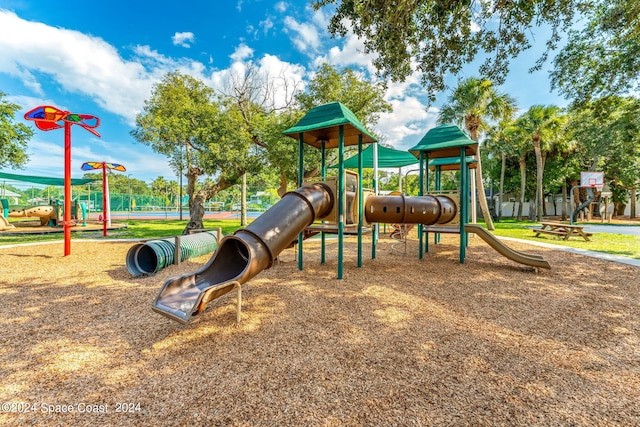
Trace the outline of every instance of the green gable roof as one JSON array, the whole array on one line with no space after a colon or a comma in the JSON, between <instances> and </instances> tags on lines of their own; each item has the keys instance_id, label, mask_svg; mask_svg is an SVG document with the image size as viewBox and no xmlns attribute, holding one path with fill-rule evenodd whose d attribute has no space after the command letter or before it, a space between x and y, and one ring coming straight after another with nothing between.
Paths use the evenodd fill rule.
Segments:
<instances>
[{"instance_id":1,"label":"green gable roof","mask_svg":"<svg viewBox=\"0 0 640 427\"><path fill-rule=\"evenodd\" d=\"M425 152L429 153L429 158L455 157L460 155L460 147L465 147L465 155L473 155L477 154L477 147L478 143L468 138L457 125L444 124L429 130L417 145L408 150L417 158L420 152Z\"/></svg>"},{"instance_id":2,"label":"green gable roof","mask_svg":"<svg viewBox=\"0 0 640 427\"><path fill-rule=\"evenodd\" d=\"M418 163L418 160L413 155L408 152L394 149L378 145L378 167L383 168L394 168L401 167ZM364 168L373 168L373 159L374 147L371 145L364 149L361 154ZM358 155L356 155L344 161L344 167L349 168L358 168ZM332 168L337 168L335 164Z\"/></svg>"},{"instance_id":3,"label":"green gable roof","mask_svg":"<svg viewBox=\"0 0 640 427\"><path fill-rule=\"evenodd\" d=\"M303 139L304 143L320 148L323 141L325 142L325 148L334 148L338 147L338 130L340 125L344 125L344 145L346 146L358 144L358 136L362 134L362 142L366 144L377 142L376 138L368 132L352 112L345 106L338 102L334 102L313 108L293 127L286 130L282 133L297 140L300 133L303 133Z\"/></svg>"}]
</instances>

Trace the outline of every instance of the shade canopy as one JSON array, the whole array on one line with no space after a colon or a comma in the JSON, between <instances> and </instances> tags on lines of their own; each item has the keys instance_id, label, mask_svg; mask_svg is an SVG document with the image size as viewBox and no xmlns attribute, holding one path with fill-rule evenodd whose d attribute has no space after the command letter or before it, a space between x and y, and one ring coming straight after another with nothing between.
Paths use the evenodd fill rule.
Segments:
<instances>
[{"instance_id":1,"label":"shade canopy","mask_svg":"<svg viewBox=\"0 0 640 427\"><path fill-rule=\"evenodd\" d=\"M413 155L406 151L398 150L378 145L377 149L378 153L378 168L397 168L418 163L418 161ZM371 145L361 152L363 167L366 168L374 168L374 147ZM357 168L359 155L356 155L344 161L344 167L349 168ZM337 168L338 164L330 167L333 168Z\"/></svg>"},{"instance_id":2,"label":"shade canopy","mask_svg":"<svg viewBox=\"0 0 640 427\"><path fill-rule=\"evenodd\" d=\"M458 126L449 124L444 124L429 130L417 145L408 151L418 158L420 152L427 153L430 159L460 156L460 148L465 147L465 155L469 156L477 154L477 149L478 143L468 138Z\"/></svg>"},{"instance_id":3,"label":"shade canopy","mask_svg":"<svg viewBox=\"0 0 640 427\"><path fill-rule=\"evenodd\" d=\"M21 175L0 172L0 178L41 184L45 185L58 186L64 186L64 178L45 177L39 176ZM101 179L71 179L71 185L81 185L95 181L99 181Z\"/></svg>"},{"instance_id":4,"label":"shade canopy","mask_svg":"<svg viewBox=\"0 0 640 427\"><path fill-rule=\"evenodd\" d=\"M319 149L324 141L325 143L325 148L334 148L338 147L338 138L339 126L342 125L344 129L344 145L347 146L358 144L359 135L362 135L362 142L366 144L378 142L376 138L366 130L350 109L338 102L326 104L311 109L306 114L296 125L284 131L283 134L296 139L303 133L303 142Z\"/></svg>"}]
</instances>

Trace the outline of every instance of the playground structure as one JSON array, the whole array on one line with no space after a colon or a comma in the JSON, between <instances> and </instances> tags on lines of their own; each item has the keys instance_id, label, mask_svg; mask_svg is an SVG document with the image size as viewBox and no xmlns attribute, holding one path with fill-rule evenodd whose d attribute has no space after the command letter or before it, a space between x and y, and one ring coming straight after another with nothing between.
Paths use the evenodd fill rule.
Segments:
<instances>
[{"instance_id":1,"label":"playground structure","mask_svg":"<svg viewBox=\"0 0 640 427\"><path fill-rule=\"evenodd\" d=\"M9 206L8 199L2 198L0 200L0 206L2 209L0 212L0 231L3 231L15 228L15 226L9 223L7 219L9 210Z\"/></svg>"},{"instance_id":2,"label":"playground structure","mask_svg":"<svg viewBox=\"0 0 640 427\"><path fill-rule=\"evenodd\" d=\"M468 224L469 188L469 157L477 154L477 143L467 138L457 126L446 125L430 130L415 148L410 150L420 160L420 194L416 197L403 196L377 196L374 191L365 191L362 186L362 155L358 161L358 174L344 169L344 145L357 145L359 155L365 142L376 145L376 139L367 132L351 111L339 103L330 103L311 110L293 127L283 133L298 140L299 163L298 168L298 189L285 194L280 201L247 226L224 238L210 260L198 271L166 280L152 306L153 310L181 323L187 323L204 311L208 303L235 289L238 290L238 321L240 316L240 287L265 269L273 266L280 252L296 243L297 247L298 268L303 271L304 239L320 233L321 247L321 263L325 262L325 234L338 234L338 280L343 278L344 235L357 235L358 255L357 266L362 268L362 237L365 232L372 233L372 258L376 257L377 223L418 224L419 258L428 250L429 233L434 233L434 243L438 243L440 233L456 233L460 235L460 263L464 263L469 232L474 232L505 257L535 268L550 268L549 263L539 256L518 252L509 248L481 227L474 224ZM428 175L427 166L430 154L432 158L447 159L436 169L436 192L442 166L460 169L460 189L458 194L424 194ZM303 182L304 148L305 143L321 149L321 180ZM338 176L326 177L326 150L330 148L338 148ZM374 176L378 167L374 163Z\"/></svg>"},{"instance_id":3,"label":"playground structure","mask_svg":"<svg viewBox=\"0 0 640 427\"><path fill-rule=\"evenodd\" d=\"M51 205L36 205L32 206L12 205L5 204L6 199L1 199L3 206L3 213L0 214L0 230L5 230L15 228L14 225L9 223L6 219L7 217L18 218L39 218L40 226L59 226L60 219L64 217L64 203L59 200L55 200ZM74 200L72 203L72 212L71 216L72 220L77 221L82 220L86 225L87 210L84 204Z\"/></svg>"},{"instance_id":4,"label":"playground structure","mask_svg":"<svg viewBox=\"0 0 640 427\"><path fill-rule=\"evenodd\" d=\"M24 207L20 206L16 207L10 207L8 217L35 217L39 218L41 226L45 226L50 225L55 223L57 217L57 213L55 207L50 205L44 205L40 206L34 206Z\"/></svg>"}]
</instances>

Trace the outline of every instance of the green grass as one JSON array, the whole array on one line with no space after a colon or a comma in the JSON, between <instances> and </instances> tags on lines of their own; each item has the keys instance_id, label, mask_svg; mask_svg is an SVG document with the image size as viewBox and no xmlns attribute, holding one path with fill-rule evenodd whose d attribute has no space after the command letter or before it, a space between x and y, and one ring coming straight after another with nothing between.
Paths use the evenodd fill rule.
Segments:
<instances>
[{"instance_id":1,"label":"green grass","mask_svg":"<svg viewBox=\"0 0 640 427\"><path fill-rule=\"evenodd\" d=\"M187 221L173 220L126 220L128 221L118 221L118 223L127 223L127 229L108 230L108 238L113 239L158 239L170 237L182 234L182 232L186 225ZM62 233L54 233L50 234L0 235L0 246L13 244L55 241L62 241L64 237ZM204 228L222 228L224 235L231 234L240 227L240 220L204 220ZM96 230L88 232L72 232L72 240L76 240L102 238L102 230Z\"/></svg>"},{"instance_id":2,"label":"green grass","mask_svg":"<svg viewBox=\"0 0 640 427\"><path fill-rule=\"evenodd\" d=\"M535 237L531 228L539 226L539 223L526 221L517 222L513 219L504 219L499 222L495 222L496 230L491 232L496 235L577 248L640 259L640 236L634 236L605 233L593 233L590 243L574 237L566 241L558 239L552 236ZM116 239L157 239L180 235L186 225L186 221L174 220L129 220L124 222L128 224L128 228L124 229L109 231L109 238ZM0 246L14 244L63 240L63 233L47 234L13 236L0 236ZM240 220L204 220L204 228L222 228L224 235L231 234L240 227ZM83 233L72 233L72 239L102 238L101 231Z\"/></svg>"},{"instance_id":3,"label":"green grass","mask_svg":"<svg viewBox=\"0 0 640 427\"><path fill-rule=\"evenodd\" d=\"M517 222L513 219L504 219L499 222L494 222L496 229L492 233L498 236L502 236L547 243L577 248L638 259L640 259L640 236L636 236L607 233L594 233L590 238L589 242L585 241L581 238L572 237L568 240L559 239L553 236L545 236L535 237L534 233L531 229L540 225L539 223L526 221ZM601 223L591 223L598 226ZM585 223L579 223L582 225L588 225Z\"/></svg>"}]
</instances>

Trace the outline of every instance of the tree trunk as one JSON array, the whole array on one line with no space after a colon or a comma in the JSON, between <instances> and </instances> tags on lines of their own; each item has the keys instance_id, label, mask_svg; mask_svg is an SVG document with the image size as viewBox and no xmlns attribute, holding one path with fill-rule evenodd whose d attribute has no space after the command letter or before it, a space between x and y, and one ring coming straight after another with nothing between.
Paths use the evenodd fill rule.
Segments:
<instances>
[{"instance_id":1,"label":"tree trunk","mask_svg":"<svg viewBox=\"0 0 640 427\"><path fill-rule=\"evenodd\" d=\"M277 188L277 193L282 199L283 195L287 192L287 177L285 173L281 171L280 176L280 185L278 189Z\"/></svg>"},{"instance_id":2,"label":"tree trunk","mask_svg":"<svg viewBox=\"0 0 640 427\"><path fill-rule=\"evenodd\" d=\"M190 230L203 229L204 227L203 222L203 218L205 211L204 207L204 203L206 199L205 191L199 191L199 192L190 197L189 200L190 220L187 225L183 231L183 235L190 234Z\"/></svg>"},{"instance_id":3,"label":"tree trunk","mask_svg":"<svg viewBox=\"0 0 640 427\"><path fill-rule=\"evenodd\" d=\"M189 197L189 206L190 220L183 231L182 235L190 234L191 230L204 228L203 221L205 210L204 203L219 192L231 186L235 180L231 181L226 181L225 179L221 179L213 185L195 192L196 184L198 177L202 175L202 171L196 167L190 167L187 174L187 193Z\"/></svg>"},{"instance_id":4,"label":"tree trunk","mask_svg":"<svg viewBox=\"0 0 640 427\"><path fill-rule=\"evenodd\" d=\"M562 186L562 207L561 220L565 221L567 219L567 215L568 195L567 187L566 183Z\"/></svg>"},{"instance_id":5,"label":"tree trunk","mask_svg":"<svg viewBox=\"0 0 640 427\"><path fill-rule=\"evenodd\" d=\"M241 226L246 228L247 224L247 176L246 172L242 174L241 193Z\"/></svg>"},{"instance_id":6,"label":"tree trunk","mask_svg":"<svg viewBox=\"0 0 640 427\"><path fill-rule=\"evenodd\" d=\"M480 149L478 148L477 160L476 175L476 187L482 213L488 230L496 230L492 220L485 195L485 191L482 178L482 168L480 156Z\"/></svg>"},{"instance_id":7,"label":"tree trunk","mask_svg":"<svg viewBox=\"0 0 640 427\"><path fill-rule=\"evenodd\" d=\"M502 210L503 198L504 184L506 165L506 155L503 151L501 154L501 170L500 174L499 191L498 204L497 215L499 221L502 217Z\"/></svg>"},{"instance_id":8,"label":"tree trunk","mask_svg":"<svg viewBox=\"0 0 640 427\"><path fill-rule=\"evenodd\" d=\"M522 220L523 206L525 197L526 185L526 155L522 155L519 160L520 172L520 177L521 181L520 190L519 206L518 211L517 222L521 222Z\"/></svg>"},{"instance_id":9,"label":"tree trunk","mask_svg":"<svg viewBox=\"0 0 640 427\"><path fill-rule=\"evenodd\" d=\"M536 158L536 186L535 209L536 215L535 219L539 222L541 221L542 213L542 204L543 190L542 185L543 169L542 156L540 144L540 140L534 136L533 140L534 150Z\"/></svg>"},{"instance_id":10,"label":"tree trunk","mask_svg":"<svg viewBox=\"0 0 640 427\"><path fill-rule=\"evenodd\" d=\"M195 188L198 177L203 173L199 168L189 166L186 174L187 180L187 192L189 200L189 204L190 220L183 231L183 234L189 234L191 229L203 228L202 220L204 213L204 200L196 200ZM199 217L197 216L199 211Z\"/></svg>"}]
</instances>

